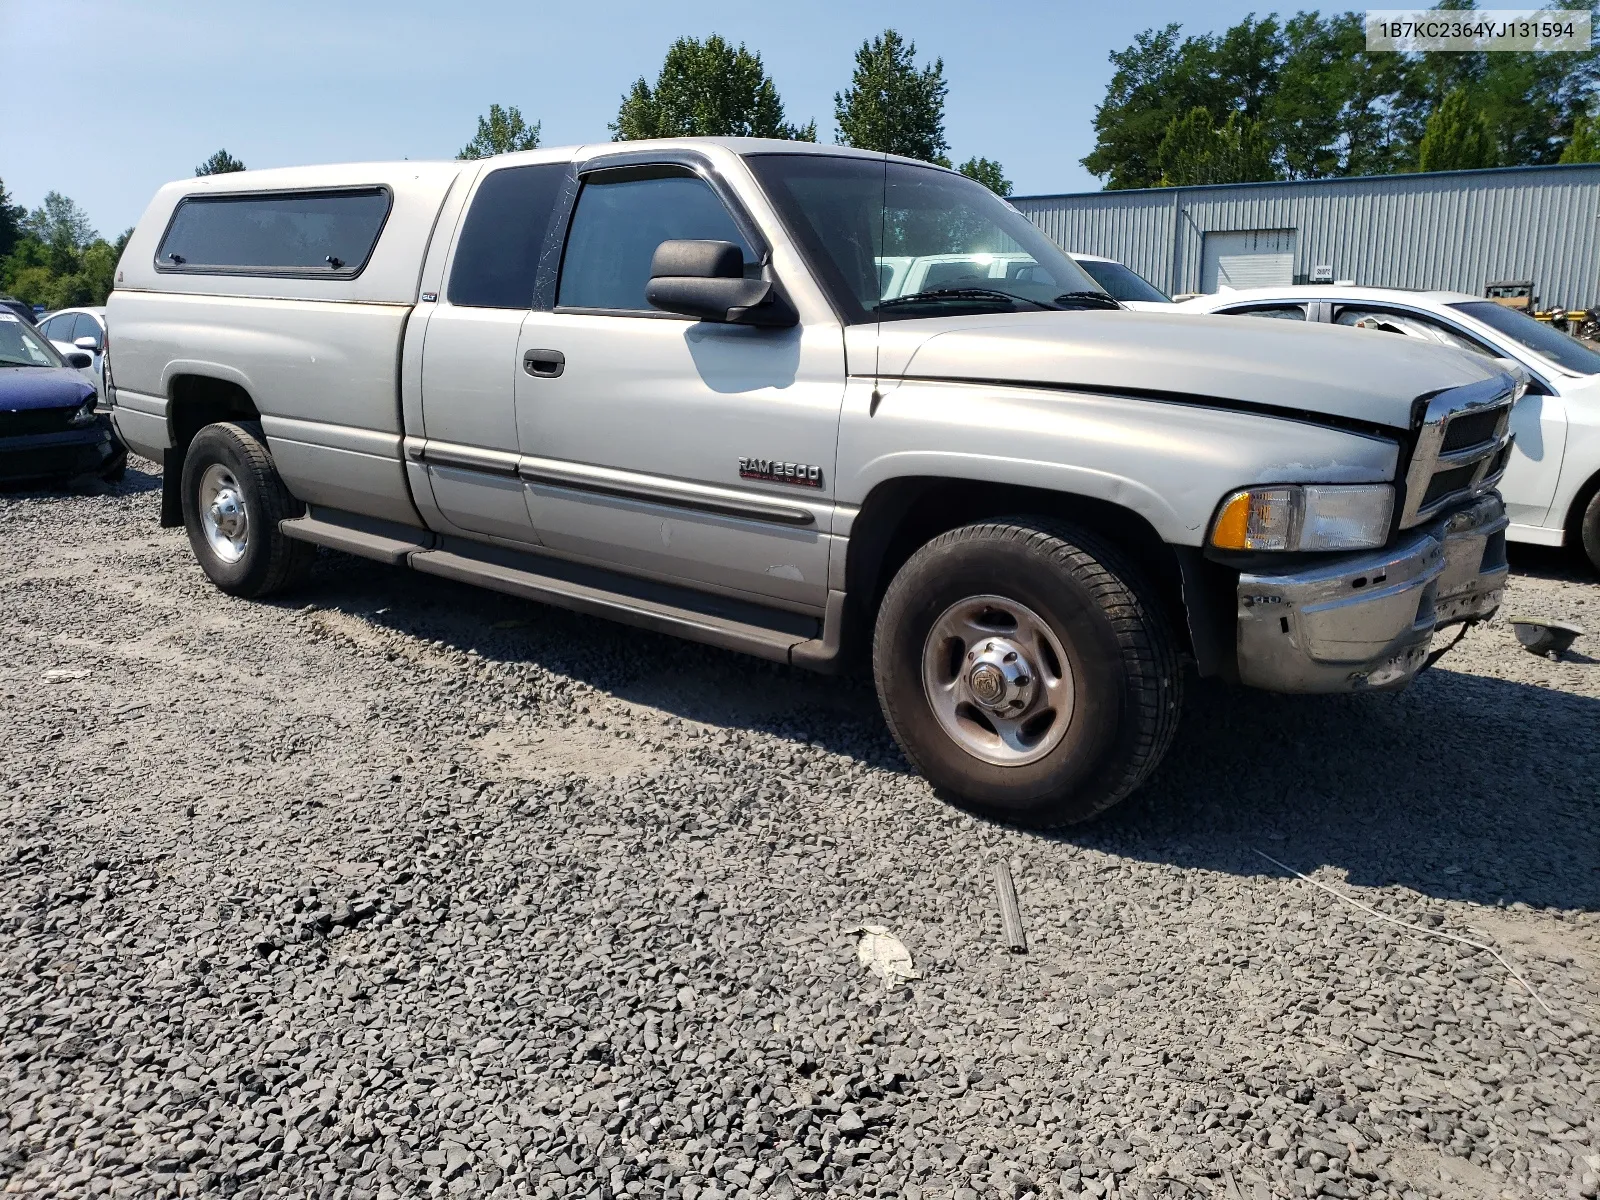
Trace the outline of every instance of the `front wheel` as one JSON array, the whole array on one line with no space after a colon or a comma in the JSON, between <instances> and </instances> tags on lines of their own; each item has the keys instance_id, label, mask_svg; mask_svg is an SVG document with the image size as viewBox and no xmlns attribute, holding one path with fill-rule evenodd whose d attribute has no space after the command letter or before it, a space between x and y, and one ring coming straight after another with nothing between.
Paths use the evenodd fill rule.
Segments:
<instances>
[{"instance_id":1,"label":"front wheel","mask_svg":"<svg viewBox=\"0 0 1600 1200\"><path fill-rule=\"evenodd\" d=\"M217 423L203 427L190 444L184 458L181 490L184 521L191 547L204 572L221 591L246 598L263 597L288 588L304 574L315 551L310 545L287 538L278 527L282 520L300 515L302 508L282 483L258 430L236 423Z\"/></svg>"},{"instance_id":2,"label":"front wheel","mask_svg":"<svg viewBox=\"0 0 1600 1200\"><path fill-rule=\"evenodd\" d=\"M874 675L887 723L909 760L935 785L976 810L1023 824L1047 828L1088 820L1129 795L1158 764L1175 733L1183 683L1168 625L1139 575L1088 532L1044 518L1020 518L950 530L918 550L897 573L879 610L874 637Z\"/></svg>"},{"instance_id":3,"label":"front wheel","mask_svg":"<svg viewBox=\"0 0 1600 1200\"><path fill-rule=\"evenodd\" d=\"M1593 570L1600 573L1600 488L1596 488L1578 522L1578 540L1582 550Z\"/></svg>"}]
</instances>

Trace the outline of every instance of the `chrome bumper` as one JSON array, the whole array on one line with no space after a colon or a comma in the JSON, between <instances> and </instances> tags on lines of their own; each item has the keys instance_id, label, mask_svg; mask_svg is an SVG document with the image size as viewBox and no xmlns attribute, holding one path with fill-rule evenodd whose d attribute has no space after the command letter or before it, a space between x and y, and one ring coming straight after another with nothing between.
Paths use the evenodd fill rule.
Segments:
<instances>
[{"instance_id":1,"label":"chrome bumper","mask_svg":"<svg viewBox=\"0 0 1600 1200\"><path fill-rule=\"evenodd\" d=\"M1491 615L1501 602L1507 573L1504 532L1509 522L1498 494L1489 494L1421 529L1409 531L1398 547L1346 557L1307 569L1242 574L1238 583L1237 646L1240 680L1248 685L1286 693L1338 693L1373 689L1396 690L1407 685L1425 664L1434 632L1441 627Z\"/></svg>"}]
</instances>

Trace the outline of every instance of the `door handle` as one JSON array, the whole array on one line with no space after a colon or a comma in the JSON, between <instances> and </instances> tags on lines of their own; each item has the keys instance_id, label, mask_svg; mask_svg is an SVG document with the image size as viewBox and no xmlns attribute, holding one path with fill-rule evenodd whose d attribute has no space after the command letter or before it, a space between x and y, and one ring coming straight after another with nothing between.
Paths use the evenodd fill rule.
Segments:
<instances>
[{"instance_id":1,"label":"door handle","mask_svg":"<svg viewBox=\"0 0 1600 1200\"><path fill-rule=\"evenodd\" d=\"M523 360L523 369L531 376L542 378L556 378L564 373L565 355L559 351L543 349L531 349L525 352Z\"/></svg>"}]
</instances>

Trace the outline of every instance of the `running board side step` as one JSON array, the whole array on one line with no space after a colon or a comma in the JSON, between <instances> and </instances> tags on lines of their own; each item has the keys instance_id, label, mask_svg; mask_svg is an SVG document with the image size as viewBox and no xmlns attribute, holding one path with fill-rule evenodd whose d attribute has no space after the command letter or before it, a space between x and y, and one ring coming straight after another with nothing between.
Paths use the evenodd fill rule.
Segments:
<instances>
[{"instance_id":1,"label":"running board side step","mask_svg":"<svg viewBox=\"0 0 1600 1200\"><path fill-rule=\"evenodd\" d=\"M379 519L341 512L336 514L337 520L324 519L313 509L309 515L281 521L279 527L284 536L393 565L404 565L409 554L433 545L437 538L430 532Z\"/></svg>"},{"instance_id":2,"label":"running board side step","mask_svg":"<svg viewBox=\"0 0 1600 1200\"><path fill-rule=\"evenodd\" d=\"M788 664L797 648L819 640L819 620L625 576L565 561L519 554L514 563L496 554L461 553L458 549L421 550L410 555L410 565L421 572L482 586L535 601Z\"/></svg>"},{"instance_id":3,"label":"running board side step","mask_svg":"<svg viewBox=\"0 0 1600 1200\"><path fill-rule=\"evenodd\" d=\"M425 573L492 589L533 601L825 673L837 669L844 618L845 592L829 591L825 615L818 618L544 555L474 542L371 517L315 507L305 516L281 521L280 528L286 536L395 566L408 566Z\"/></svg>"}]
</instances>

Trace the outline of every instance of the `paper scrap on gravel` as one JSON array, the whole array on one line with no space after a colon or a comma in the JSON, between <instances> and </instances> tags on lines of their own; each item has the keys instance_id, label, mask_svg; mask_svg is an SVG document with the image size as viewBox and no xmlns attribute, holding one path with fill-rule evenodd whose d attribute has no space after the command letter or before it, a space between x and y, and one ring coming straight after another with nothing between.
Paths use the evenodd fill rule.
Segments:
<instances>
[{"instance_id":1,"label":"paper scrap on gravel","mask_svg":"<svg viewBox=\"0 0 1600 1200\"><path fill-rule=\"evenodd\" d=\"M857 932L861 935L857 945L858 961L890 985L920 978L913 965L911 956L904 944L883 926L862 926Z\"/></svg>"}]
</instances>

